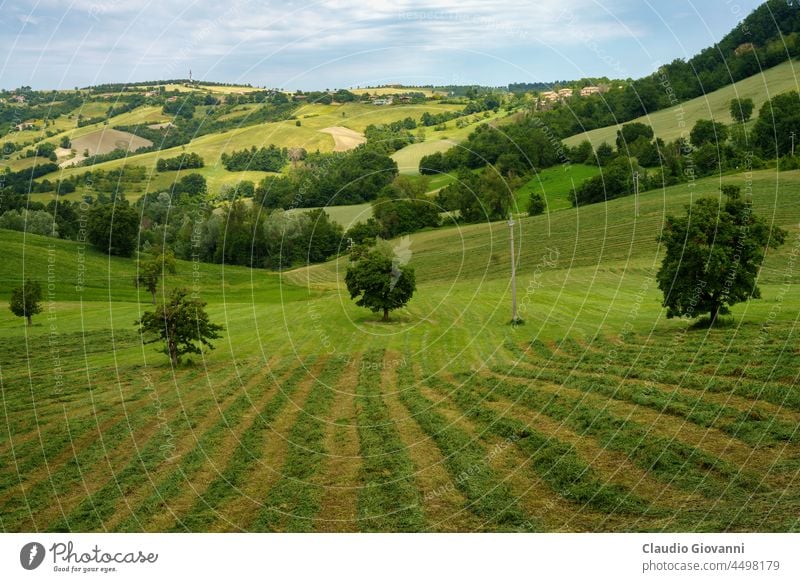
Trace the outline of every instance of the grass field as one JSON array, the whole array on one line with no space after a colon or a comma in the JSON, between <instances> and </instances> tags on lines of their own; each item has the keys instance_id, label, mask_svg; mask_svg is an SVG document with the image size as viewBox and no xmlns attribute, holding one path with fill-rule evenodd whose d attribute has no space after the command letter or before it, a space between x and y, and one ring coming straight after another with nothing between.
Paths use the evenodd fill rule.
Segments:
<instances>
[{"instance_id":1,"label":"grass field","mask_svg":"<svg viewBox=\"0 0 800 582\"><path fill-rule=\"evenodd\" d=\"M364 222L372 216L372 203L365 203L356 205L332 206L324 207L325 212L330 216L331 220L343 226L345 231L357 222ZM289 209L289 213L307 212L312 209L306 208Z\"/></svg>"},{"instance_id":2,"label":"grass field","mask_svg":"<svg viewBox=\"0 0 800 582\"><path fill-rule=\"evenodd\" d=\"M558 165L541 171L515 192L518 212L526 212L530 196L534 192L541 194L546 202L546 212L552 212L572 207L569 197L570 191L587 179L599 174L599 167L580 164Z\"/></svg>"},{"instance_id":3,"label":"grass field","mask_svg":"<svg viewBox=\"0 0 800 582\"><path fill-rule=\"evenodd\" d=\"M407 93L423 93L427 98L442 93L425 88L403 87L396 88L392 87L360 87L358 88L352 88L348 90L357 95L361 95L367 93L371 95L387 95Z\"/></svg>"},{"instance_id":4,"label":"grass field","mask_svg":"<svg viewBox=\"0 0 800 582\"><path fill-rule=\"evenodd\" d=\"M506 112L500 112L485 118L481 115L464 116L463 119L470 123L460 129L455 126L456 120L447 121L447 129L442 131L434 131L432 127L426 128L426 138L424 142L412 144L394 153L391 157L397 162L400 173L408 175L419 175L419 164L422 157L438 152L444 152L466 140L469 135L482 123L492 123L499 124L508 119Z\"/></svg>"},{"instance_id":5,"label":"grass field","mask_svg":"<svg viewBox=\"0 0 800 582\"><path fill-rule=\"evenodd\" d=\"M29 276L54 285L31 329L7 310L0 312L2 428L0 438L0 528L11 531L800 531L800 455L797 326L800 309L800 176L763 171L752 175L754 211L790 231L786 246L768 254L759 277L764 299L734 306L732 325L714 330L691 329L686 321L666 320L653 277L662 256L655 238L667 213L677 213L693 197L716 192L719 182L712 179L643 194L638 220L630 198L517 221L519 302L525 326L509 327L509 233L504 221L413 234L409 248L418 283L416 297L387 324L351 302L342 284L348 257L279 275L236 267L179 263L177 275L167 275L166 288L185 284L209 302L209 313L227 328L214 349L175 369L151 345L142 346L131 323L150 306L148 293L136 294L132 261L107 257L74 243L1 231L0 294ZM727 176L724 183L744 183L745 176Z\"/></svg>"},{"instance_id":6,"label":"grass field","mask_svg":"<svg viewBox=\"0 0 800 582\"><path fill-rule=\"evenodd\" d=\"M698 119L711 119L731 124L730 101L735 98L751 98L755 105L753 116L757 117L762 104L775 95L789 91L799 91L797 69L799 62L795 60L783 63L758 74L671 108L665 109L634 120L651 126L656 136L668 142L688 134ZM587 139L596 147L605 142L614 145L619 126L611 126L578 134L563 141L572 147Z\"/></svg>"}]
</instances>

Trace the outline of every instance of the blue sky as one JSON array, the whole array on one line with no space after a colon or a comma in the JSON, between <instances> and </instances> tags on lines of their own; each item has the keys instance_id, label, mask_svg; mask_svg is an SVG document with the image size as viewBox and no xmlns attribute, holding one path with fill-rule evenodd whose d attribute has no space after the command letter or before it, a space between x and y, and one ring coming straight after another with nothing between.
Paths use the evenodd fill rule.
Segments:
<instances>
[{"instance_id":1,"label":"blue sky","mask_svg":"<svg viewBox=\"0 0 800 582\"><path fill-rule=\"evenodd\" d=\"M388 83L505 85L510 82L532 82L600 76L635 78L650 73L661 63L688 57L717 41L761 3L755 0L528 0L506 1L484 0L333 0L318 2L263 0L163 0L138 2L131 0L0 0L0 86L8 89L28 84L36 88L68 88L106 82L124 82L185 77L191 67L194 78L292 89L317 89L362 86Z\"/></svg>"}]
</instances>

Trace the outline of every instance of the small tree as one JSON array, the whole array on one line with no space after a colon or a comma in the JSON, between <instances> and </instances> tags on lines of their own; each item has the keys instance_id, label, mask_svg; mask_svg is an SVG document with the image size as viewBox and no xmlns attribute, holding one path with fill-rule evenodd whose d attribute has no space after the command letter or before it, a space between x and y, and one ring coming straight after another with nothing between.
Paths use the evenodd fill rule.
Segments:
<instances>
[{"instance_id":1,"label":"small tree","mask_svg":"<svg viewBox=\"0 0 800 582\"><path fill-rule=\"evenodd\" d=\"M358 306L368 308L377 313L383 311L383 322L389 321L389 312L404 306L408 303L416 289L414 268L406 264L410 254L406 245L397 253L387 248L388 242L383 245L368 249L357 249L350 255L353 259L346 273L345 281L351 297Z\"/></svg>"},{"instance_id":2,"label":"small tree","mask_svg":"<svg viewBox=\"0 0 800 582\"><path fill-rule=\"evenodd\" d=\"M219 331L224 330L223 326L211 323L204 309L206 303L190 297L186 289L179 288L172 291L167 302L158 306L155 312L146 312L135 323L143 337L143 343L165 342L161 352L169 356L173 366L177 366L182 355L189 353L200 354L203 345L213 350L213 346L208 340L220 338ZM152 336L144 339L146 335Z\"/></svg>"},{"instance_id":3,"label":"small tree","mask_svg":"<svg viewBox=\"0 0 800 582\"><path fill-rule=\"evenodd\" d=\"M728 307L751 298L760 298L761 294L755 281L767 247L776 248L785 241L786 232L778 227L771 227L763 219L755 216L749 203L741 199L738 186L723 186L723 193L727 199L722 205L716 198L703 198L687 208L686 216L679 217L668 216L660 241L665 245L666 254L657 276L658 285L664 295L663 306L667 308L667 317L696 317L703 313L709 313L712 324L719 315L729 313Z\"/></svg>"},{"instance_id":4,"label":"small tree","mask_svg":"<svg viewBox=\"0 0 800 582\"><path fill-rule=\"evenodd\" d=\"M754 104L753 100L749 98L743 99L732 99L730 103L730 110L731 116L736 122L745 123L751 118L754 108Z\"/></svg>"},{"instance_id":5,"label":"small tree","mask_svg":"<svg viewBox=\"0 0 800 582\"><path fill-rule=\"evenodd\" d=\"M137 273L134 282L137 286L142 285L152 295L152 304L156 305L156 294L159 281L164 273L176 274L176 263L174 254L168 250L162 253L157 252L153 254L147 259L139 261Z\"/></svg>"},{"instance_id":6,"label":"small tree","mask_svg":"<svg viewBox=\"0 0 800 582\"><path fill-rule=\"evenodd\" d=\"M527 210L529 216L535 216L540 215L544 213L546 207L545 202L541 194L537 192L531 193Z\"/></svg>"},{"instance_id":7,"label":"small tree","mask_svg":"<svg viewBox=\"0 0 800 582\"><path fill-rule=\"evenodd\" d=\"M32 325L32 316L41 312L42 288L38 281L27 280L21 287L17 287L12 290L9 308L16 316L26 318L28 327Z\"/></svg>"}]
</instances>

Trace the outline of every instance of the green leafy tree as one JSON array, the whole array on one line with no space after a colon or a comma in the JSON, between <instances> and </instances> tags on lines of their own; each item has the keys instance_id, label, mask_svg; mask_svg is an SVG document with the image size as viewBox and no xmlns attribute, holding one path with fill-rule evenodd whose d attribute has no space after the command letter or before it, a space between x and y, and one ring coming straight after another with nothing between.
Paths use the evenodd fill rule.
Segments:
<instances>
[{"instance_id":1,"label":"green leafy tree","mask_svg":"<svg viewBox=\"0 0 800 582\"><path fill-rule=\"evenodd\" d=\"M397 253L387 249L388 243L368 250L355 249L351 254L352 261L346 273L345 281L351 297L358 306L367 308L376 313L383 311L383 322L389 321L389 312L405 306L411 298L416 289L414 268L407 264L409 249L401 240L401 249Z\"/></svg>"},{"instance_id":2,"label":"green leafy tree","mask_svg":"<svg viewBox=\"0 0 800 582\"><path fill-rule=\"evenodd\" d=\"M748 98L742 99L732 99L730 103L730 109L731 117L736 121L743 123L747 122L751 118L754 107L753 99Z\"/></svg>"},{"instance_id":3,"label":"green leafy tree","mask_svg":"<svg viewBox=\"0 0 800 582\"><path fill-rule=\"evenodd\" d=\"M546 206L545 201L541 194L537 192L531 193L527 210L529 216L535 216L543 214L545 210Z\"/></svg>"},{"instance_id":4,"label":"green leafy tree","mask_svg":"<svg viewBox=\"0 0 800 582\"><path fill-rule=\"evenodd\" d=\"M172 289L167 301L156 308L155 312L145 312L136 323L145 343L163 342L162 353L168 355L173 366L177 366L182 356L188 353L200 354L203 346L214 349L209 340L220 338L219 332L223 330L223 326L211 322L205 310L206 303L198 299L190 297L188 291L183 288Z\"/></svg>"},{"instance_id":5,"label":"green leafy tree","mask_svg":"<svg viewBox=\"0 0 800 582\"><path fill-rule=\"evenodd\" d=\"M153 253L148 258L139 261L137 272L134 282L137 286L141 285L152 295L152 304L156 305L156 295L158 284L164 273L174 274L176 271L176 263L174 254L168 250L162 253L158 252Z\"/></svg>"},{"instance_id":6,"label":"green leafy tree","mask_svg":"<svg viewBox=\"0 0 800 582\"><path fill-rule=\"evenodd\" d=\"M690 140L693 145L698 148L706 144L722 145L728 138L728 128L722 123L703 119L699 119L695 124L690 133Z\"/></svg>"},{"instance_id":7,"label":"green leafy tree","mask_svg":"<svg viewBox=\"0 0 800 582\"><path fill-rule=\"evenodd\" d=\"M772 227L763 219L753 214L751 204L740 197L739 188L734 186L722 186L727 200L722 204L715 198L702 198L687 208L686 215L680 217L668 216L660 241L664 244L666 253L657 276L658 285L664 295L663 306L667 308L667 317L694 317L708 312L712 324L719 315L729 313L728 307L745 300L760 298L761 294L756 282L766 247L776 248L785 241L786 232L777 227Z\"/></svg>"},{"instance_id":8,"label":"green leafy tree","mask_svg":"<svg viewBox=\"0 0 800 582\"><path fill-rule=\"evenodd\" d=\"M613 148L608 143L604 142L596 149L595 156L596 154L597 163L601 166L605 166L615 159L616 155Z\"/></svg>"},{"instance_id":9,"label":"green leafy tree","mask_svg":"<svg viewBox=\"0 0 800 582\"><path fill-rule=\"evenodd\" d=\"M760 148L765 158L773 158L787 155L791 152L792 142L792 132L795 136L796 152L800 147L800 119L800 94L794 90L776 96L761 107L758 118L753 128L753 140L756 146Z\"/></svg>"},{"instance_id":10,"label":"green leafy tree","mask_svg":"<svg viewBox=\"0 0 800 582\"><path fill-rule=\"evenodd\" d=\"M87 237L90 243L100 250L112 255L130 257L135 247L139 228L139 216L135 209L124 203L114 204L97 204L93 206L89 213L87 221Z\"/></svg>"},{"instance_id":11,"label":"green leafy tree","mask_svg":"<svg viewBox=\"0 0 800 582\"><path fill-rule=\"evenodd\" d=\"M617 131L616 142L617 149L621 152L629 145L634 143L638 138L644 137L648 143L654 136L654 132L651 126L638 122L634 122L623 125L621 129Z\"/></svg>"},{"instance_id":12,"label":"green leafy tree","mask_svg":"<svg viewBox=\"0 0 800 582\"><path fill-rule=\"evenodd\" d=\"M27 280L21 287L17 287L12 290L9 308L16 316L26 318L28 327L32 325L32 316L41 312L42 308L41 303L43 294L39 281Z\"/></svg>"}]
</instances>

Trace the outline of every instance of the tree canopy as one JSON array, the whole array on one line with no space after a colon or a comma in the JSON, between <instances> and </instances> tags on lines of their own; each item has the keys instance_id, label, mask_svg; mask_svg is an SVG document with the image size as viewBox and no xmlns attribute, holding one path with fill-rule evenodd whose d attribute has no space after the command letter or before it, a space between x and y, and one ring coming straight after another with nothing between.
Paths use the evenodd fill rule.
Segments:
<instances>
[{"instance_id":1,"label":"tree canopy","mask_svg":"<svg viewBox=\"0 0 800 582\"><path fill-rule=\"evenodd\" d=\"M358 306L367 308L376 313L383 312L383 321L389 321L389 312L405 306L411 298L416 289L414 268L407 264L409 258L408 239L404 237L398 250L390 249L387 242L369 249L357 249L353 254L353 260L347 270L345 281L351 297Z\"/></svg>"},{"instance_id":2,"label":"tree canopy","mask_svg":"<svg viewBox=\"0 0 800 582\"><path fill-rule=\"evenodd\" d=\"M205 310L206 303L189 295L188 289L178 288L172 290L166 302L159 305L154 312L145 312L135 323L139 328L144 343L163 342L163 347L160 351L168 355L173 366L177 366L182 356L188 353L201 354L203 346L214 349L209 340L220 338L219 332L223 330L223 326L211 322Z\"/></svg>"},{"instance_id":3,"label":"tree canopy","mask_svg":"<svg viewBox=\"0 0 800 582\"><path fill-rule=\"evenodd\" d=\"M748 98L736 98L731 100L730 105L730 113L732 118L736 121L743 123L747 122L751 118L754 107L754 103L752 99Z\"/></svg>"},{"instance_id":4,"label":"tree canopy","mask_svg":"<svg viewBox=\"0 0 800 582\"><path fill-rule=\"evenodd\" d=\"M139 216L135 209L124 202L111 204L95 204L89 212L87 223L87 237L90 243L100 250L112 255L130 257L136 245L139 225Z\"/></svg>"},{"instance_id":5,"label":"tree canopy","mask_svg":"<svg viewBox=\"0 0 800 582\"><path fill-rule=\"evenodd\" d=\"M9 308L16 316L26 318L28 327L32 325L32 316L41 312L42 290L40 283L38 281L26 280L23 285L12 290Z\"/></svg>"},{"instance_id":6,"label":"tree canopy","mask_svg":"<svg viewBox=\"0 0 800 582\"><path fill-rule=\"evenodd\" d=\"M170 250L162 252L156 252L144 259L140 259L135 280L136 286L141 285L152 295L152 303L156 305L156 294L159 281L164 273L174 274L176 271L176 263L174 255Z\"/></svg>"},{"instance_id":7,"label":"tree canopy","mask_svg":"<svg viewBox=\"0 0 800 582\"><path fill-rule=\"evenodd\" d=\"M664 244L666 253L657 276L658 285L664 295L663 306L667 308L667 317L695 317L708 312L712 324L719 315L729 313L729 306L762 296L756 280L767 247L776 248L785 240L786 232L777 227L772 227L763 219L754 215L751 204L741 198L738 186L723 186L724 200L703 197L687 208L685 216L668 216L660 242Z\"/></svg>"}]
</instances>

